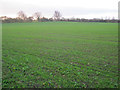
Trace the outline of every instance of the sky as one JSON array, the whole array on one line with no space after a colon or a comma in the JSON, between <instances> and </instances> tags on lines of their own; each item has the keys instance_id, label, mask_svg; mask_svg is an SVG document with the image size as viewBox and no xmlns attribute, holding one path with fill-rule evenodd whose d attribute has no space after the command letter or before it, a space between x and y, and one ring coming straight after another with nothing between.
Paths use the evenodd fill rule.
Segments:
<instances>
[{"instance_id":1,"label":"sky","mask_svg":"<svg viewBox=\"0 0 120 90\"><path fill-rule=\"evenodd\" d=\"M27 16L31 16L36 12L41 12L42 16L49 18L53 16L55 10L60 11L62 15L62 17L69 18L86 18L90 19L95 18L112 19L114 16L114 18L118 18L118 4L119 0L0 0L0 16L17 17L18 15L16 14L20 11L24 11L24 12Z\"/></svg>"}]
</instances>

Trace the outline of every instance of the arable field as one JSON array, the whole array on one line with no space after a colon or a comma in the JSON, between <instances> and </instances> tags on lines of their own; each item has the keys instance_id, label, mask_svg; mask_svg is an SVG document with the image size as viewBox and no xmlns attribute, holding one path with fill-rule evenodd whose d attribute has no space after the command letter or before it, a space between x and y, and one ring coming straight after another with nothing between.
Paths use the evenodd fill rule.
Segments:
<instances>
[{"instance_id":1,"label":"arable field","mask_svg":"<svg viewBox=\"0 0 120 90\"><path fill-rule=\"evenodd\" d=\"M2 74L3 80L3 88L51 88L49 87L56 88L70 88L74 87L79 88L118 88L118 23L91 23L69 22L41 22L39 23L4 23L2 26L2 30L3 34L2 39L2 60L3 64L2 68L3 72Z\"/></svg>"}]
</instances>

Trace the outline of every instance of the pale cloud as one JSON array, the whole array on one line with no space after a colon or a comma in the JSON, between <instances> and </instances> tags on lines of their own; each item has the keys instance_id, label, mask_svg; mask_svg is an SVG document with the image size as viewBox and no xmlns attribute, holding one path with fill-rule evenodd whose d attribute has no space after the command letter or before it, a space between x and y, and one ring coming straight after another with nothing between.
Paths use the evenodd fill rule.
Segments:
<instances>
[{"instance_id":1,"label":"pale cloud","mask_svg":"<svg viewBox=\"0 0 120 90\"><path fill-rule=\"evenodd\" d=\"M1 2L0 0L1 5L0 6L3 8L0 8L0 16L2 15L13 16L11 17L16 17L17 15L16 13L21 10L23 10L27 15L31 15L35 12L37 11L41 12L43 16L49 17L53 17L52 16L55 10L59 10L65 18L66 17L74 17L72 16L82 18L82 17L89 18L94 18L94 17L96 18L107 17L105 16L110 17L116 17L117 19L118 13L118 1L120 0L2 0Z\"/></svg>"}]
</instances>

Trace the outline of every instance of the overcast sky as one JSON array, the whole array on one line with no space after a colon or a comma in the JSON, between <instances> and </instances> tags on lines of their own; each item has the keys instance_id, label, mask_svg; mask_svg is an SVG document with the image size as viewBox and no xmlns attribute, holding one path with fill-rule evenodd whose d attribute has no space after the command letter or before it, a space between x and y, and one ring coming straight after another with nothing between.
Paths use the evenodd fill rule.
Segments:
<instances>
[{"instance_id":1,"label":"overcast sky","mask_svg":"<svg viewBox=\"0 0 120 90\"><path fill-rule=\"evenodd\" d=\"M0 16L6 16L4 15L11 17L17 17L17 12L22 11L20 10L24 11L27 16L29 16L33 15L34 12L41 12L42 14L42 16L48 17L52 17L55 10L56 10L60 11L63 17L68 18L74 17L77 18L77 17L80 18L113 18L113 17L117 18L118 16L118 1L120 0L0 0Z\"/></svg>"}]
</instances>

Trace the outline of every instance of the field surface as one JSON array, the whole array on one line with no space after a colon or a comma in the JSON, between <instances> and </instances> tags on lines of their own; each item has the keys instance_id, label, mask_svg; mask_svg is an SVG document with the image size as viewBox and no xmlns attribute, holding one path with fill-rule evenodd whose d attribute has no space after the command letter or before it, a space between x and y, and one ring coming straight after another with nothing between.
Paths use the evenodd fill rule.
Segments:
<instances>
[{"instance_id":1,"label":"field surface","mask_svg":"<svg viewBox=\"0 0 120 90\"><path fill-rule=\"evenodd\" d=\"M45 88L64 88L72 87L85 88L98 88L96 87L103 88L114 88L118 87L118 23L91 23L69 22L42 22L40 23L5 23L2 25L3 31L2 42L2 46L3 52L2 50L3 74L2 72L3 78L3 88Z\"/></svg>"}]
</instances>

